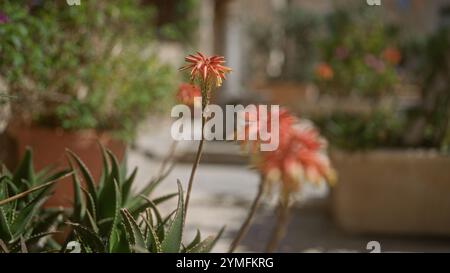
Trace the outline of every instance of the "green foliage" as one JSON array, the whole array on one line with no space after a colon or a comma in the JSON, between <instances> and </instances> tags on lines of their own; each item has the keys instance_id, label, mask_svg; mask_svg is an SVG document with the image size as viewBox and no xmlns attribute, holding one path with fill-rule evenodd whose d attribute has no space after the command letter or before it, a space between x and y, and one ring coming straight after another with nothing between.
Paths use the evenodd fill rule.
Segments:
<instances>
[{"instance_id":1,"label":"green foliage","mask_svg":"<svg viewBox=\"0 0 450 273\"><path fill-rule=\"evenodd\" d=\"M73 165L74 206L72 215L70 216L76 238L81 238L85 235L98 237L100 242L107 242L101 249L93 245L85 246L85 251L90 252L120 252L126 245L125 233L120 228L120 217L119 213L121 208L125 208L129 210L132 215L137 215L150 206L155 206L161 202L169 199L175 195L164 196L156 199L150 202L141 197L149 195L168 173L154 179L136 195L132 195L132 187L138 169L134 169L130 176L126 178L126 170L125 165L121 166L114 155L109 151L102 148L103 164L103 171L100 180L96 182L88 169L79 157L72 152L68 151L69 156L74 163L69 163L75 165L79 171L79 175ZM86 186L86 190L82 185L81 180Z\"/></svg>"},{"instance_id":2,"label":"green foliage","mask_svg":"<svg viewBox=\"0 0 450 273\"><path fill-rule=\"evenodd\" d=\"M414 128L406 132L411 135L410 139L413 144L419 144L436 147L440 147L443 152L450 153L450 46L450 26L438 28L436 32L426 37L417 39L409 43L405 46L406 58L406 65L411 71L411 77L415 83L421 87L421 103L417 106L409 111L410 128Z\"/></svg>"},{"instance_id":3,"label":"green foliage","mask_svg":"<svg viewBox=\"0 0 450 273\"><path fill-rule=\"evenodd\" d=\"M137 194L132 194L132 186L137 173L137 168L127 178L125 167L119 165L114 155L109 151L103 149L103 173L100 180L96 184L89 171L81 160L73 153L69 151L70 157L78 169L79 174L73 166L74 205L70 224L73 228L73 234L68 241L75 241L80 244L82 252L108 253L125 252L176 252L192 250L183 247L181 242L184 224L184 210L183 193L180 182L178 185L178 193L171 194L151 199L147 198L168 174L170 170L160 176L153 179ZM178 205L174 212L163 218L157 207L161 203L170 199L178 195ZM218 237L214 239L209 238L202 242L202 247L198 246L199 242L192 245L203 251L209 251ZM84 182L86 189L82 188L81 177Z\"/></svg>"},{"instance_id":4,"label":"green foliage","mask_svg":"<svg viewBox=\"0 0 450 273\"><path fill-rule=\"evenodd\" d=\"M154 1L159 2L161 7L157 10L158 16L157 20L158 20L160 27L158 31L159 36L165 39L186 42L192 42L198 23L198 18L194 14L199 7L199 0L173 0L169 1L165 0ZM172 6L169 14L162 9L168 6Z\"/></svg>"},{"instance_id":5,"label":"green foliage","mask_svg":"<svg viewBox=\"0 0 450 273\"><path fill-rule=\"evenodd\" d=\"M397 117L390 113L377 111L365 115L361 114L335 113L329 116L320 117L314 121L320 129L325 138L331 140L332 144L338 147L350 150L363 149L370 149L384 147L397 147L402 145L401 139L405 124L401 117Z\"/></svg>"},{"instance_id":6,"label":"green foliage","mask_svg":"<svg viewBox=\"0 0 450 273\"><path fill-rule=\"evenodd\" d=\"M194 253L209 252L223 232L223 228L217 236L211 236L202 241L199 231L194 239L186 248L182 243L182 238L184 226L185 210L183 200L183 191L180 183L178 180L178 204L176 210L168 216L164 219L159 216L157 211L150 208L147 209L145 215L141 216L141 221L139 224L126 209L121 209L123 225L126 230L128 240L130 244L130 248L137 252L156 253ZM171 218L172 214L175 215Z\"/></svg>"},{"instance_id":7,"label":"green foliage","mask_svg":"<svg viewBox=\"0 0 450 273\"><path fill-rule=\"evenodd\" d=\"M318 57L318 51L316 45L321 33L318 30L322 21L320 19L317 15L310 13L298 8L291 7L281 13L280 17L283 21L283 28L284 28L287 41L285 46L286 62L283 68L282 78L294 81L304 82L311 79L311 73L315 61Z\"/></svg>"},{"instance_id":8,"label":"green foliage","mask_svg":"<svg viewBox=\"0 0 450 273\"><path fill-rule=\"evenodd\" d=\"M126 138L132 136L137 122L143 118L150 110L158 110L172 87L172 70L161 63L152 51L155 40L152 25L154 10L152 6L139 4L137 0L128 0L116 2L103 0L97 1L85 1L83 5L70 7L63 1L35 1L31 4L24 0L0 2L0 9L10 18L9 22L0 25L0 76L5 79L11 94L18 97L12 106L15 114L45 126L60 126L66 129L77 129L90 128L112 130Z\"/></svg>"},{"instance_id":9,"label":"green foliage","mask_svg":"<svg viewBox=\"0 0 450 273\"><path fill-rule=\"evenodd\" d=\"M62 211L58 210L42 209L41 207L50 195L51 188L54 183L60 179L70 174L70 170L66 170L55 173L50 173L48 169L39 173L35 173L32 161L32 153L28 149L14 174L11 173L4 167L0 174L0 252L22 252L30 250L37 251L44 249L48 249L49 235L52 235L61 222L62 218Z\"/></svg>"},{"instance_id":10,"label":"green foliage","mask_svg":"<svg viewBox=\"0 0 450 273\"><path fill-rule=\"evenodd\" d=\"M378 97L393 91L393 86L399 79L396 70L397 60L389 60L389 56L384 55L387 50L396 50L396 31L384 23L382 17L376 10L364 7L357 9L338 9L330 14L325 18L326 26L324 37L317 43L321 51L320 62L329 65L334 74L331 79L323 78L316 74L316 82L324 93L330 93L336 95L344 95L356 94L361 96Z\"/></svg>"},{"instance_id":11,"label":"green foliage","mask_svg":"<svg viewBox=\"0 0 450 273\"><path fill-rule=\"evenodd\" d=\"M448 27L443 27L424 37L419 37L412 41L408 40L402 49L404 53L403 67L408 72L405 73L409 81L420 88L420 99L417 104L411 106L398 108L394 111L387 111L375 110L369 114L355 114L335 113L325 117L321 117L316 120L324 135L336 146L347 149L364 149L386 147L417 147L434 148L448 154L450 150L450 81L450 31Z\"/></svg>"}]
</instances>

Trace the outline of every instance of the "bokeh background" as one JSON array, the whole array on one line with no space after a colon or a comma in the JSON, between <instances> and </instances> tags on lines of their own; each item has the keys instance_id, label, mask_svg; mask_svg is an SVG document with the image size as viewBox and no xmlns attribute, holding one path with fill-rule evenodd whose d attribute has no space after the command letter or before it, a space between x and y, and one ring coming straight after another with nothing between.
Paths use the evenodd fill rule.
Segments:
<instances>
[{"instance_id":1,"label":"bokeh background","mask_svg":"<svg viewBox=\"0 0 450 273\"><path fill-rule=\"evenodd\" d=\"M370 6L363 0L168 0L80 1L80 5L68 5L66 1L24 0L3 0L0 4L0 92L2 96L0 114L0 161L14 167L25 146L30 145L34 148L38 167L59 161L64 147L71 147L93 162L99 160L91 153L99 134L102 142L121 155L126 150L128 166L139 166L138 180L144 182L164 164L172 146L170 108L174 104L177 85L189 79L176 70L184 63L184 55L198 51L225 56L233 71L222 88L215 93L213 102L220 105L261 103L282 105L298 116L313 121L329 144L331 158L339 177L337 185L330 189L325 186L305 186L298 195L289 228L279 250L285 252L319 252L352 251L365 252L368 241L379 241L383 251L450 251L450 0L382 0L382 6ZM258 174L248 166L246 157L234 143L214 141L207 143L193 191L192 206L187 217L188 237L193 237L197 228L208 234L214 234L225 224L227 228L215 251L225 251L243 219L257 188ZM274 222L274 197L268 195L239 251L261 251ZM195 152L196 143L180 142L171 158L178 163L159 191L173 192L178 177L186 185Z\"/></svg>"}]
</instances>

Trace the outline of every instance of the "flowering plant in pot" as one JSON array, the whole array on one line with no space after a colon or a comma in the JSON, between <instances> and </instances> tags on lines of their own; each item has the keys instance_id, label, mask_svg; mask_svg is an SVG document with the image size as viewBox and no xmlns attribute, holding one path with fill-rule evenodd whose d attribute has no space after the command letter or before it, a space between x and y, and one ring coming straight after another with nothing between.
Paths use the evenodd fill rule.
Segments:
<instances>
[{"instance_id":1,"label":"flowering plant in pot","mask_svg":"<svg viewBox=\"0 0 450 273\"><path fill-rule=\"evenodd\" d=\"M37 170L51 163L64 164L64 149L69 148L80 154L93 169L94 176L100 176L99 156L93 149L100 142L113 151L122 160L126 141L132 139L138 122L143 119L150 110L156 111L164 105L164 101L172 87L172 75L170 67L163 65L152 51L151 45L156 43L150 28L153 11L152 6L140 5L138 1L128 0L117 3L106 1L87 2L75 8L68 6L65 2L43 1L5 1L0 4L0 10L9 18L0 24L2 40L0 48L1 54L0 74L6 83L9 94L16 98L10 101L13 117L9 122L8 133L16 140L19 154L23 154L26 145L32 146L38 156L44 157L36 161Z\"/></svg>"},{"instance_id":2,"label":"flowering plant in pot","mask_svg":"<svg viewBox=\"0 0 450 273\"><path fill-rule=\"evenodd\" d=\"M400 66L403 72L401 90L390 95L395 99L389 106L381 104L373 106L364 113L336 112L315 119L325 136L330 139L335 148L332 153L335 165L340 175L340 183L333 193L334 213L339 225L349 231L364 233L448 235L450 230L450 222L447 217L436 212L432 207L439 207L439 210L446 210L450 205L446 196L450 191L448 184L450 174L445 166L450 163L448 147L450 104L448 88L449 46L450 38L448 28L443 27L412 42L408 40L401 47L401 54L387 51L383 56L397 61L401 55L402 59Z\"/></svg>"}]
</instances>

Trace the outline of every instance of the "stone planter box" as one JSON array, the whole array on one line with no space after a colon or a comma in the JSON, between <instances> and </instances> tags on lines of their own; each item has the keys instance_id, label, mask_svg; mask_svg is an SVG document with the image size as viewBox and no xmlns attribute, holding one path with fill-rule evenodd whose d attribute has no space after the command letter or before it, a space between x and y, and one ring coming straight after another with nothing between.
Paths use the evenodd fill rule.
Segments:
<instances>
[{"instance_id":1,"label":"stone planter box","mask_svg":"<svg viewBox=\"0 0 450 273\"><path fill-rule=\"evenodd\" d=\"M439 235L450 236L450 157L433 152L409 150L401 151L377 150L365 152L354 152L332 151L332 159L339 175L338 185L332 190L332 208L334 217L338 225L347 232L367 234L418 235Z\"/></svg>"}]
</instances>

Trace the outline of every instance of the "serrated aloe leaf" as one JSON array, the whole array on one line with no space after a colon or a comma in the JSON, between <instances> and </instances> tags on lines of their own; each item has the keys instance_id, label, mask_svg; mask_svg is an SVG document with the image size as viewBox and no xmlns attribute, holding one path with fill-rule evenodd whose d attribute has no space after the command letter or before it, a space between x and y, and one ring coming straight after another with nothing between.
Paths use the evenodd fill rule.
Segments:
<instances>
[{"instance_id":1,"label":"serrated aloe leaf","mask_svg":"<svg viewBox=\"0 0 450 273\"><path fill-rule=\"evenodd\" d=\"M72 179L74 194L73 215L73 220L79 223L83 222L84 216L85 218L86 209L86 205L83 199L82 195L81 184L76 173L72 173ZM72 165L72 162L68 164Z\"/></svg>"},{"instance_id":2,"label":"serrated aloe leaf","mask_svg":"<svg viewBox=\"0 0 450 273\"><path fill-rule=\"evenodd\" d=\"M154 213L158 224L162 223L163 221L161 214L156 206L153 202L153 201L144 196L141 196L141 198L145 199L147 201L148 207L152 209Z\"/></svg>"},{"instance_id":3,"label":"serrated aloe leaf","mask_svg":"<svg viewBox=\"0 0 450 273\"><path fill-rule=\"evenodd\" d=\"M111 218L113 220L110 222L99 226L100 232L103 236L108 237L110 236L113 230L117 225L119 221L119 216L121 204L121 199L119 186L116 180L111 177L112 183L108 182L105 186L103 191L99 199L98 208L98 214L97 216L99 220Z\"/></svg>"},{"instance_id":4,"label":"serrated aloe leaf","mask_svg":"<svg viewBox=\"0 0 450 273\"><path fill-rule=\"evenodd\" d=\"M20 236L18 241L17 239L10 247L10 251L12 252L16 252L20 250L22 246L21 247L22 242L21 242L23 239L23 242L26 246L31 245L31 246L35 244L41 240L42 239L51 235L53 235L58 233L60 232L47 232L43 233L36 233L36 234L25 237L26 236Z\"/></svg>"},{"instance_id":5,"label":"serrated aloe leaf","mask_svg":"<svg viewBox=\"0 0 450 273\"><path fill-rule=\"evenodd\" d=\"M161 251L161 244L159 239L152 225L151 220L151 212L146 210L147 218L144 217L143 219L146 225L145 229L146 231L146 238L145 236L147 248L152 253L160 253Z\"/></svg>"},{"instance_id":6,"label":"serrated aloe leaf","mask_svg":"<svg viewBox=\"0 0 450 273\"><path fill-rule=\"evenodd\" d=\"M152 213L150 208L147 208L145 211L145 216L146 216L145 218L149 224L153 227L153 222L154 224Z\"/></svg>"},{"instance_id":7,"label":"serrated aloe leaf","mask_svg":"<svg viewBox=\"0 0 450 273\"><path fill-rule=\"evenodd\" d=\"M120 170L119 164L116 157L115 156L110 150L106 150L107 153L109 157L111 164L111 176L117 181L120 188L121 188L121 183L122 185Z\"/></svg>"},{"instance_id":8,"label":"serrated aloe leaf","mask_svg":"<svg viewBox=\"0 0 450 273\"><path fill-rule=\"evenodd\" d=\"M95 220L91 213L88 211L86 211L86 216L87 216L86 218L89 225L94 232L97 233L99 232L99 229Z\"/></svg>"},{"instance_id":9,"label":"serrated aloe leaf","mask_svg":"<svg viewBox=\"0 0 450 273\"><path fill-rule=\"evenodd\" d=\"M188 251L195 246L201 242L201 234L199 230L197 228L197 232L196 235L193 240L185 249L187 251Z\"/></svg>"},{"instance_id":10,"label":"serrated aloe leaf","mask_svg":"<svg viewBox=\"0 0 450 273\"><path fill-rule=\"evenodd\" d=\"M103 165L100 181L98 187L98 189L102 190L105 183L109 176L110 170L110 166L107 155L106 150L102 144L100 142L99 144L102 156L102 167Z\"/></svg>"},{"instance_id":11,"label":"serrated aloe leaf","mask_svg":"<svg viewBox=\"0 0 450 273\"><path fill-rule=\"evenodd\" d=\"M180 181L177 181L178 185L178 190L179 198L178 203L177 210L173 219L170 223L168 228L165 234L164 239L161 244L162 252L167 253L179 253L181 246L183 229L184 225L184 209L183 192L182 187Z\"/></svg>"},{"instance_id":12,"label":"serrated aloe leaf","mask_svg":"<svg viewBox=\"0 0 450 273\"><path fill-rule=\"evenodd\" d=\"M19 165L14 174L12 179L13 183L17 185L17 186L21 184L22 180L32 181L34 174L32 159L32 152L30 148L27 148L23 157Z\"/></svg>"},{"instance_id":13,"label":"serrated aloe leaf","mask_svg":"<svg viewBox=\"0 0 450 273\"><path fill-rule=\"evenodd\" d=\"M109 252L113 253L131 253L132 251L128 242L127 235L126 230L125 232L125 228L122 224L117 226L116 230L118 237L117 235L117 240L118 240L115 244L114 248Z\"/></svg>"},{"instance_id":14,"label":"serrated aloe leaf","mask_svg":"<svg viewBox=\"0 0 450 273\"><path fill-rule=\"evenodd\" d=\"M122 204L126 204L128 200L131 190L132 186L137 174L137 168L136 166L130 176L126 179L122 186Z\"/></svg>"},{"instance_id":15,"label":"serrated aloe leaf","mask_svg":"<svg viewBox=\"0 0 450 273\"><path fill-rule=\"evenodd\" d=\"M0 239L5 240L3 241L9 242L12 238L13 236L11 230L10 224L7 219L6 213L3 208L0 207Z\"/></svg>"},{"instance_id":16,"label":"serrated aloe leaf","mask_svg":"<svg viewBox=\"0 0 450 273\"><path fill-rule=\"evenodd\" d=\"M193 247L188 250L187 249L187 253L207 253L210 248L210 244L211 246L214 242L215 237L213 236L208 236L207 238Z\"/></svg>"},{"instance_id":17,"label":"serrated aloe leaf","mask_svg":"<svg viewBox=\"0 0 450 273\"><path fill-rule=\"evenodd\" d=\"M148 201L135 208L131 208L129 209L133 216L134 214L135 216L143 212L152 205L150 204L152 203L148 202L149 199L147 198L143 198L147 200ZM172 198L178 195L178 193L172 193L174 194L169 194L156 198L152 200L153 205L155 206Z\"/></svg>"},{"instance_id":18,"label":"serrated aloe leaf","mask_svg":"<svg viewBox=\"0 0 450 273\"><path fill-rule=\"evenodd\" d=\"M12 222L11 228L13 232L13 238L18 238L24 231L29 224L33 217L37 212L41 205L48 199L42 196L38 196L34 199L22 209L18 213L16 218L13 223Z\"/></svg>"},{"instance_id":19,"label":"serrated aloe leaf","mask_svg":"<svg viewBox=\"0 0 450 273\"><path fill-rule=\"evenodd\" d=\"M30 237L26 238L25 242L28 244L31 244L36 243L40 240L46 237L54 235L59 233L61 232L55 231L51 232L47 232L39 233L35 234Z\"/></svg>"},{"instance_id":20,"label":"serrated aloe leaf","mask_svg":"<svg viewBox=\"0 0 450 273\"><path fill-rule=\"evenodd\" d=\"M86 211L89 212L95 222L97 222L97 210L94 199L90 193L86 190L83 188L81 188L85 196L86 201Z\"/></svg>"},{"instance_id":21,"label":"serrated aloe leaf","mask_svg":"<svg viewBox=\"0 0 450 273\"><path fill-rule=\"evenodd\" d=\"M113 229L109 238L108 245L107 247L109 251L109 253L113 253L117 252L117 249L119 245L120 241L120 234L117 228Z\"/></svg>"},{"instance_id":22,"label":"serrated aloe leaf","mask_svg":"<svg viewBox=\"0 0 450 273\"><path fill-rule=\"evenodd\" d=\"M142 232L139 227L135 220L131 215L126 209L121 209L122 221L128 236L128 240L130 245L130 249L133 251L137 249L146 249L146 242L142 233Z\"/></svg>"},{"instance_id":23,"label":"serrated aloe leaf","mask_svg":"<svg viewBox=\"0 0 450 273\"><path fill-rule=\"evenodd\" d=\"M169 175L172 170L174 166L173 164L172 167L160 176L152 179L151 180L138 194L138 196L149 196L164 179ZM130 200L130 201L128 205L129 208L135 208L141 204L139 199Z\"/></svg>"},{"instance_id":24,"label":"serrated aloe leaf","mask_svg":"<svg viewBox=\"0 0 450 273\"><path fill-rule=\"evenodd\" d=\"M13 191L13 194L18 191L18 190L14 184L8 179L5 179L6 182L2 188L3 188L4 198L3 196L0 200L5 199L11 196L11 191ZM10 203L3 206L2 207L4 210L10 212L7 218L9 222L12 222L15 216L17 204L17 199L16 201L10 202Z\"/></svg>"},{"instance_id":25,"label":"serrated aloe leaf","mask_svg":"<svg viewBox=\"0 0 450 273\"><path fill-rule=\"evenodd\" d=\"M225 227L223 227L219 232L217 236L211 236L207 237L204 241L202 241L188 250L186 251L189 253L209 253L212 249L216 243L223 233L223 232L225 229Z\"/></svg>"},{"instance_id":26,"label":"serrated aloe leaf","mask_svg":"<svg viewBox=\"0 0 450 273\"><path fill-rule=\"evenodd\" d=\"M75 223L68 223L69 225L73 227L80 241L80 243L87 251L92 250L93 252L100 253L104 253L105 251L105 247L99 235L87 228Z\"/></svg>"},{"instance_id":27,"label":"serrated aloe leaf","mask_svg":"<svg viewBox=\"0 0 450 273\"><path fill-rule=\"evenodd\" d=\"M74 159L83 177L84 181L86 184L89 192L93 197L97 197L97 193L95 183L93 178L89 170L85 164L82 161L75 153L68 149L66 149L67 153Z\"/></svg>"},{"instance_id":28,"label":"serrated aloe leaf","mask_svg":"<svg viewBox=\"0 0 450 273\"><path fill-rule=\"evenodd\" d=\"M119 225L120 221L120 217L121 199L121 195L119 186L117 181L114 181L115 195L116 195L115 198L116 203L115 204L115 210L112 223L111 226L111 230L109 236L110 240L111 239L111 235L115 233Z\"/></svg>"},{"instance_id":29,"label":"serrated aloe leaf","mask_svg":"<svg viewBox=\"0 0 450 273\"><path fill-rule=\"evenodd\" d=\"M0 201L0 206L1 206L19 199L25 197L31 193L36 191L41 190L48 188L57 182L59 181L51 181L44 184L30 188L30 189L15 195L5 199L1 200Z\"/></svg>"},{"instance_id":30,"label":"serrated aloe leaf","mask_svg":"<svg viewBox=\"0 0 450 273\"><path fill-rule=\"evenodd\" d=\"M176 209L170 213L162 220L163 221L159 223L157 227L157 231L156 232L160 239L160 241L163 241L165 237L165 229L166 225L174 214L177 212L177 209Z\"/></svg>"}]
</instances>

